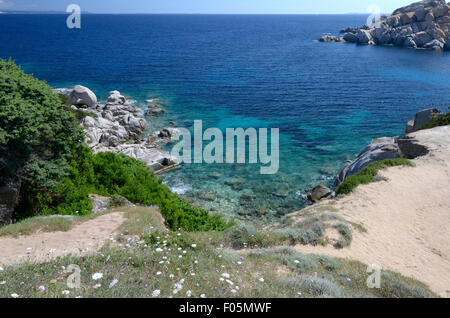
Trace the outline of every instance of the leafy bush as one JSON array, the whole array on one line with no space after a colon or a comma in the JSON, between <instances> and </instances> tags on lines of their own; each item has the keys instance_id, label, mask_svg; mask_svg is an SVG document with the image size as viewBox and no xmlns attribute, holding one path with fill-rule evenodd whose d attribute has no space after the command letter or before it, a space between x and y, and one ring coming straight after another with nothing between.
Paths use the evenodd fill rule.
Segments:
<instances>
[{"instance_id":1,"label":"leafy bush","mask_svg":"<svg viewBox=\"0 0 450 318\"><path fill-rule=\"evenodd\" d=\"M338 260L335 259L331 257L324 255L318 255L320 256L316 256L317 261L328 271L335 271L341 268L341 265Z\"/></svg>"},{"instance_id":2,"label":"leafy bush","mask_svg":"<svg viewBox=\"0 0 450 318\"><path fill-rule=\"evenodd\" d=\"M23 185L22 190L22 195L28 195L28 189L39 188L54 188L63 177L67 176L71 157L71 150L78 147L84 138L84 132L71 112L66 112L66 107L46 83L35 78L31 75L24 74L20 68L11 61L0 60L0 186L7 183L12 182Z\"/></svg>"},{"instance_id":3,"label":"leafy bush","mask_svg":"<svg viewBox=\"0 0 450 318\"><path fill-rule=\"evenodd\" d=\"M422 130L429 129L441 126L445 126L450 125L450 112L447 114L432 118L427 124L421 126L418 130Z\"/></svg>"},{"instance_id":4,"label":"leafy bush","mask_svg":"<svg viewBox=\"0 0 450 318\"><path fill-rule=\"evenodd\" d=\"M55 211L59 214L72 214L74 210L82 214L89 214L91 210L90 200L87 194L92 193L106 196L123 197L136 204L148 206L158 206L169 228L174 229L182 228L189 231L200 230L225 230L229 225L219 215L210 215L207 211L196 208L174 194L164 185L144 163L124 155L118 155L111 153L100 153L94 156L89 149L85 148L73 155L74 159L71 163L70 175L62 181L62 185L41 198L41 204L44 214L54 213Z\"/></svg>"},{"instance_id":5,"label":"leafy bush","mask_svg":"<svg viewBox=\"0 0 450 318\"><path fill-rule=\"evenodd\" d=\"M315 297L328 297L341 298L345 295L342 289L337 285L331 281L327 279L318 277L308 277L301 276L297 277L292 277L283 279L282 283L286 288L293 289L297 291L301 291Z\"/></svg>"},{"instance_id":6,"label":"leafy bush","mask_svg":"<svg viewBox=\"0 0 450 318\"><path fill-rule=\"evenodd\" d=\"M263 257L267 259L275 259L292 269L304 273L316 269L318 266L315 260L311 257L300 253L291 248L287 247L283 247L274 250L262 249L257 250L250 253L249 255L253 257Z\"/></svg>"},{"instance_id":7,"label":"leafy bush","mask_svg":"<svg viewBox=\"0 0 450 318\"><path fill-rule=\"evenodd\" d=\"M227 235L229 239L231 244L234 248L257 247L267 247L275 245L282 242L283 238L279 233L270 231L258 231L253 225L241 223L239 225L232 227L227 231Z\"/></svg>"},{"instance_id":8,"label":"leafy bush","mask_svg":"<svg viewBox=\"0 0 450 318\"><path fill-rule=\"evenodd\" d=\"M339 223L335 225L334 224L333 228L337 229L341 237L334 245L337 248L343 248L349 246L351 243L353 238L351 229L345 224L343 223Z\"/></svg>"},{"instance_id":9,"label":"leafy bush","mask_svg":"<svg viewBox=\"0 0 450 318\"><path fill-rule=\"evenodd\" d=\"M404 281L400 280L399 275L389 272L383 272L381 279L382 284L381 285L382 292L388 297L403 298L430 298L434 296L428 291L426 289L419 286L414 286L410 285Z\"/></svg>"},{"instance_id":10,"label":"leafy bush","mask_svg":"<svg viewBox=\"0 0 450 318\"><path fill-rule=\"evenodd\" d=\"M399 166L412 166L412 162L407 159L401 158L396 159L389 159L381 161L371 163L366 167L356 174L349 177L345 179L343 183L336 189L336 194L347 194L352 192L355 188L361 184L367 184L373 182L379 171L380 170L388 167Z\"/></svg>"},{"instance_id":11,"label":"leafy bush","mask_svg":"<svg viewBox=\"0 0 450 318\"><path fill-rule=\"evenodd\" d=\"M120 195L116 194L115 194L110 197L110 199L108 205L109 208L121 207L125 206L130 203L129 202L128 200Z\"/></svg>"}]
</instances>

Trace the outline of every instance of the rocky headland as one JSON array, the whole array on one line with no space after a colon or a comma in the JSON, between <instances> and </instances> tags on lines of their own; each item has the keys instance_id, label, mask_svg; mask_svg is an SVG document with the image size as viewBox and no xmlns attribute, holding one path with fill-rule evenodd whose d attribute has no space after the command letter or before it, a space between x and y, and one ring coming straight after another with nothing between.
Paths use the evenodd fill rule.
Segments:
<instances>
[{"instance_id":1,"label":"rocky headland","mask_svg":"<svg viewBox=\"0 0 450 318\"><path fill-rule=\"evenodd\" d=\"M450 50L450 3L448 4L443 0L425 0L397 9L390 15L385 15L381 17L380 21L372 24L354 28L350 27L341 31L345 36L336 36L324 35L318 41L325 42L347 42L365 45L393 45L416 49L446 50Z\"/></svg>"}]
</instances>

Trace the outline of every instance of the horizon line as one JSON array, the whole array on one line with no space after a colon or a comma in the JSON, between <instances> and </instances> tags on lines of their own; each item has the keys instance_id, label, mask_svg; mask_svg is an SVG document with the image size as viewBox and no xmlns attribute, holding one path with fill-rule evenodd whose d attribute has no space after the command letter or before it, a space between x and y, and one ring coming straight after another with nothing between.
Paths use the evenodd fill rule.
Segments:
<instances>
[{"instance_id":1,"label":"horizon line","mask_svg":"<svg viewBox=\"0 0 450 318\"><path fill-rule=\"evenodd\" d=\"M100 15L369 15L365 12L363 13L358 12L338 13L166 13L162 12L156 13L146 13L130 12L118 13L96 12L92 12L86 11L81 14ZM44 14L65 15L70 14L64 11L57 11L47 10L37 11L15 10L8 10L4 11L0 10L1 13L12 14ZM383 15L391 13L380 13Z\"/></svg>"}]
</instances>

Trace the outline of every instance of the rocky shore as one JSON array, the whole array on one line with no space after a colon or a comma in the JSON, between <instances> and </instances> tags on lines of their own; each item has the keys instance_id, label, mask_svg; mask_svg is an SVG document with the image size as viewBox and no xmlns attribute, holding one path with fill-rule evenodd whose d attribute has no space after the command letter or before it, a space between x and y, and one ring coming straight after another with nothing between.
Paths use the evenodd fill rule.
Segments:
<instances>
[{"instance_id":1,"label":"rocky shore","mask_svg":"<svg viewBox=\"0 0 450 318\"><path fill-rule=\"evenodd\" d=\"M178 165L177 159L160 149L158 146L167 141L171 136L176 134L176 128L169 128L156 132L147 139L143 139L143 133L150 128L144 118L139 116L139 112L134 105L127 104L126 98L118 91L111 91L108 96L106 103L99 103L95 94L88 88L77 84L73 89L55 89L56 92L67 96L67 103L74 110L82 111L88 114L79 122L86 129L86 142L94 153L105 152L112 152L118 154L124 154L133 158L143 161L155 172L161 172L173 168ZM154 106L149 104L149 110L153 115Z\"/></svg>"},{"instance_id":2,"label":"rocky shore","mask_svg":"<svg viewBox=\"0 0 450 318\"><path fill-rule=\"evenodd\" d=\"M390 45L401 46L414 49L450 50L450 3L446 4L445 0L425 0L397 9L390 15L383 15L380 20L372 25L342 30L341 33L345 33L345 36L336 36L324 35L318 41L325 42L347 42L368 45Z\"/></svg>"}]
</instances>

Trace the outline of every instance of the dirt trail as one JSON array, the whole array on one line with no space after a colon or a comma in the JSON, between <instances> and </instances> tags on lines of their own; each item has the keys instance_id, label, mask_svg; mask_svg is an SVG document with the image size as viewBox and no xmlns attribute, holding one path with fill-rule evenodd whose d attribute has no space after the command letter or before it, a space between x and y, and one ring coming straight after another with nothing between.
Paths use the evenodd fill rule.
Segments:
<instances>
[{"instance_id":1,"label":"dirt trail","mask_svg":"<svg viewBox=\"0 0 450 318\"><path fill-rule=\"evenodd\" d=\"M362 223L369 232L361 233L355 230L351 247L340 250L329 247L296 246L297 250L306 253L325 254L337 257L356 259L368 264L375 264L385 269L389 269L417 279L426 283L436 292L450 297L450 126L435 129L414 134L418 139L433 150L429 155L414 160L416 167L393 167L381 172L388 180L358 187L353 193L337 201L334 205L345 218L356 223Z\"/></svg>"},{"instance_id":2,"label":"dirt trail","mask_svg":"<svg viewBox=\"0 0 450 318\"><path fill-rule=\"evenodd\" d=\"M13 264L28 261L42 262L58 256L63 256L67 254L80 255L85 255L93 252L101 248L109 238L125 220L124 214L119 212L107 214L74 226L71 230L64 232L40 233L28 236L24 236L17 238L6 237L0 239L0 264Z\"/></svg>"}]
</instances>

